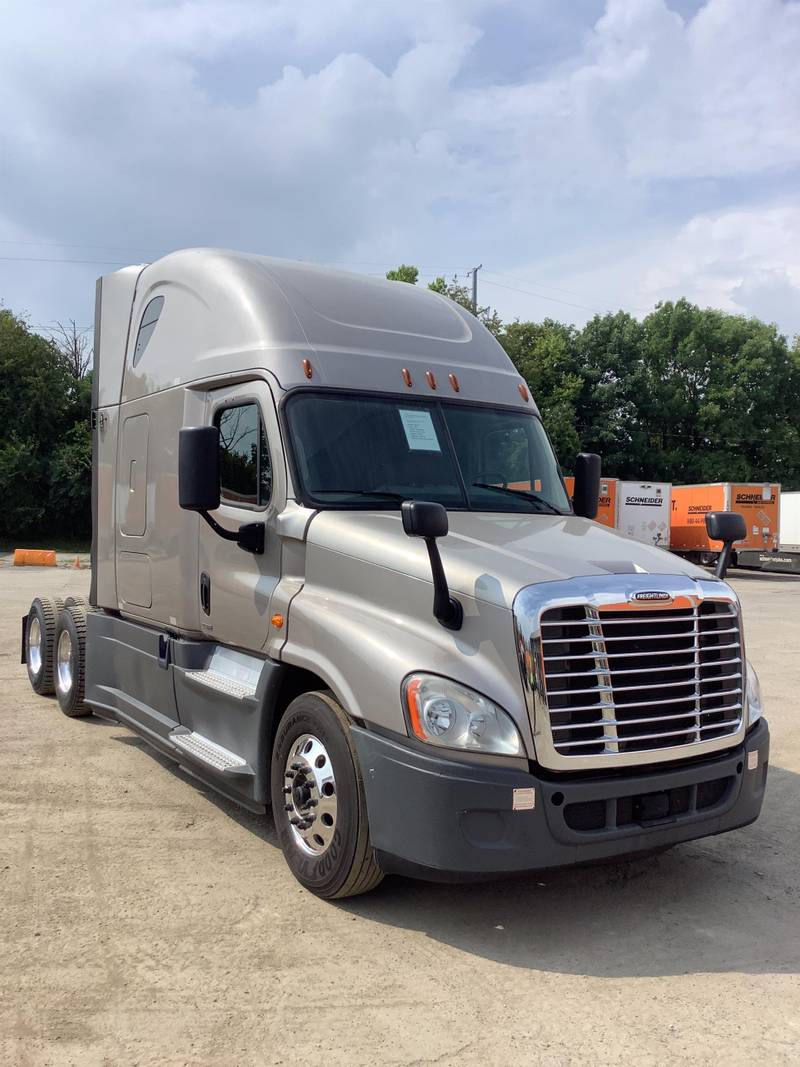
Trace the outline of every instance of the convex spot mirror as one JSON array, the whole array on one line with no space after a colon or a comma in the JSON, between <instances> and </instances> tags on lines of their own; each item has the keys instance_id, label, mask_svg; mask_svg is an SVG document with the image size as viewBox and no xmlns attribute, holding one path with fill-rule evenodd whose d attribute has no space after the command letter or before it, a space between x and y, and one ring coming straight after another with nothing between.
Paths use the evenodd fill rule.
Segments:
<instances>
[{"instance_id":1,"label":"convex spot mirror","mask_svg":"<svg viewBox=\"0 0 800 1067\"><path fill-rule=\"evenodd\" d=\"M601 460L599 455L591 453L581 453L576 457L573 499L573 510L576 515L590 519L594 519L598 511L601 473Z\"/></svg>"},{"instance_id":2,"label":"convex spot mirror","mask_svg":"<svg viewBox=\"0 0 800 1067\"><path fill-rule=\"evenodd\" d=\"M201 512L216 510L220 505L219 448L219 429L214 426L182 428L179 432L179 504L182 509Z\"/></svg>"}]
</instances>

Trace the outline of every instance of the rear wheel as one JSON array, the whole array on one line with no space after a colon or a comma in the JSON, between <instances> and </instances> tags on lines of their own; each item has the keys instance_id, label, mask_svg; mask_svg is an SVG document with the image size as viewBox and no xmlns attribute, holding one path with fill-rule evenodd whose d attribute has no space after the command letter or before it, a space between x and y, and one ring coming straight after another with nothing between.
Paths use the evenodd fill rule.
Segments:
<instances>
[{"instance_id":1,"label":"rear wheel","mask_svg":"<svg viewBox=\"0 0 800 1067\"><path fill-rule=\"evenodd\" d=\"M305 888L325 899L341 898L365 893L377 886L383 877L371 847L362 777L356 754L351 742L347 717L343 709L329 693L314 692L300 695L289 706L280 724L273 748L271 772L271 787L274 818L284 856L292 872Z\"/></svg>"},{"instance_id":2,"label":"rear wheel","mask_svg":"<svg viewBox=\"0 0 800 1067\"><path fill-rule=\"evenodd\" d=\"M91 605L87 597L79 595L69 595L64 600L64 607L75 606L82 608L85 612L90 610Z\"/></svg>"},{"instance_id":3,"label":"rear wheel","mask_svg":"<svg viewBox=\"0 0 800 1067\"><path fill-rule=\"evenodd\" d=\"M85 672L86 618L85 612L79 605L73 604L62 609L59 615L55 644L54 673L56 696L61 710L69 717L83 717L91 714L91 710L84 702Z\"/></svg>"},{"instance_id":4,"label":"rear wheel","mask_svg":"<svg viewBox=\"0 0 800 1067\"><path fill-rule=\"evenodd\" d=\"M35 692L41 695L49 695L54 692L53 669L55 636L58 617L63 602L57 598L37 597L32 603L29 611L26 632L26 663L30 683Z\"/></svg>"}]
</instances>

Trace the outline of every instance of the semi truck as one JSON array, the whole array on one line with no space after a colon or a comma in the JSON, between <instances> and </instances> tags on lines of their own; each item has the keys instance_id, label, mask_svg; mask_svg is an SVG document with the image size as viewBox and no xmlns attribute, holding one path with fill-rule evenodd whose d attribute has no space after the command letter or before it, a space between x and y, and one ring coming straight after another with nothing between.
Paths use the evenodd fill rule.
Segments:
<instances>
[{"instance_id":1,"label":"semi truck","mask_svg":"<svg viewBox=\"0 0 800 1067\"><path fill-rule=\"evenodd\" d=\"M497 341L468 311L434 292L300 263L211 249L190 249L106 275L97 281L93 388L92 565L89 601L36 597L23 621L23 658L35 692L55 695L66 716L100 715L125 725L206 785L254 812L271 813L286 861L301 885L325 899L371 891L387 873L437 880L472 880L651 852L749 824L760 814L770 746L756 673L747 662L740 605L729 585L668 552L629 539L595 522L601 461L589 453L577 457L572 504L533 396Z\"/></svg>"},{"instance_id":2,"label":"semi truck","mask_svg":"<svg viewBox=\"0 0 800 1067\"><path fill-rule=\"evenodd\" d=\"M617 528L629 537L647 544L668 548L670 539L671 482L648 483L629 481L620 481L618 485L618 513Z\"/></svg>"}]
</instances>

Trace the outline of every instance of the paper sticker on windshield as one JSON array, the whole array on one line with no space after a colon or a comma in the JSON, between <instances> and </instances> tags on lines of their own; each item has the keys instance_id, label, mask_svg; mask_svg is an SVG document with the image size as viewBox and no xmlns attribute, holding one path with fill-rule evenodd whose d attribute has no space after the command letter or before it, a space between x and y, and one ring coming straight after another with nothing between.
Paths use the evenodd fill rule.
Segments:
<instances>
[{"instance_id":1,"label":"paper sticker on windshield","mask_svg":"<svg viewBox=\"0 0 800 1067\"><path fill-rule=\"evenodd\" d=\"M442 452L430 412L424 409L400 409L399 411L408 444L410 450L416 450Z\"/></svg>"}]
</instances>

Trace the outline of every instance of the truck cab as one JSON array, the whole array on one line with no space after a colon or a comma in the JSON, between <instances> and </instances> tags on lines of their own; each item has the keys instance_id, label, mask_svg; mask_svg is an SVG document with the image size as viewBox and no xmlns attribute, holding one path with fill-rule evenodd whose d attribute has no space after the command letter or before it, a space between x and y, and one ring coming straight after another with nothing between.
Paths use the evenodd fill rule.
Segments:
<instances>
[{"instance_id":1,"label":"truck cab","mask_svg":"<svg viewBox=\"0 0 800 1067\"><path fill-rule=\"evenodd\" d=\"M372 890L387 872L440 880L476 879L637 853L743 826L757 818L764 794L769 743L756 677L747 663L739 602L730 586L663 549L635 542L593 521L600 469L592 456L579 459L571 501L533 397L499 344L471 314L435 292L302 264L211 249L190 249L98 280L95 347L92 583L89 603L32 609L26 620L28 670L35 688L53 686L68 714L96 713L124 723L208 785L255 812L271 810L286 861L303 886L325 898Z\"/></svg>"}]
</instances>

